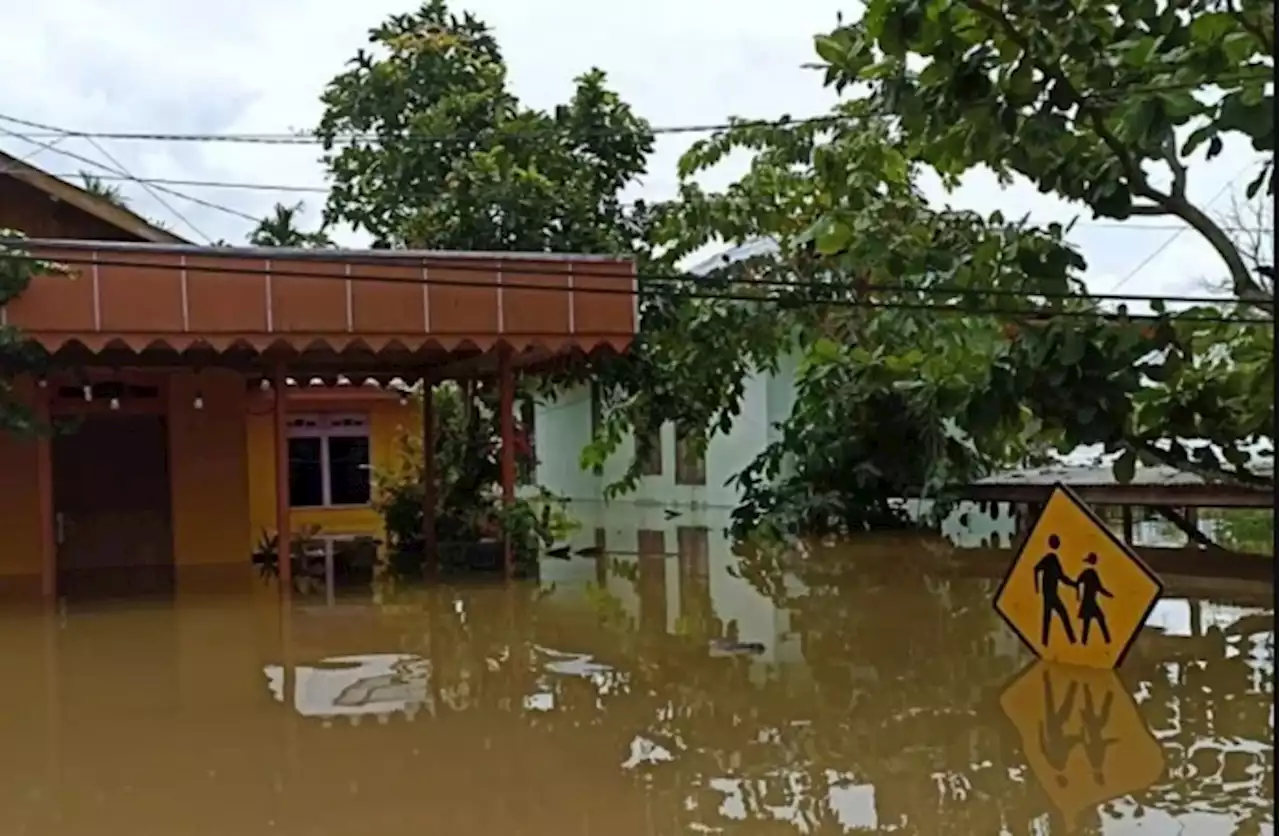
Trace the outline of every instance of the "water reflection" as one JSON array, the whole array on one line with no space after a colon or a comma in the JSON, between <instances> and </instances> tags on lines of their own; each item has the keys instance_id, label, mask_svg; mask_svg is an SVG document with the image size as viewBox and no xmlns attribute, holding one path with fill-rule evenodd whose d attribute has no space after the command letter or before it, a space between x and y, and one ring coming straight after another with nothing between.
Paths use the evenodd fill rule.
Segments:
<instances>
[{"instance_id":1,"label":"water reflection","mask_svg":"<svg viewBox=\"0 0 1280 836\"><path fill-rule=\"evenodd\" d=\"M461 834L841 833L859 830L930 834L1154 833L1257 833L1274 831L1275 610L1178 599L1164 601L1117 676L1033 666L989 606L998 577L956 570L927 543L880 540L812 547L802 560L770 552L737 559L704 519L658 520L641 537L605 520L605 548L545 564L543 585L380 590L367 605L298 608L282 615L262 600L181 596L170 606L72 607L63 620L13 612L1 617L0 648L12 686L0 692L0 801L8 833L415 833L427 828ZM601 539L588 527L584 547Z\"/></svg>"}]
</instances>

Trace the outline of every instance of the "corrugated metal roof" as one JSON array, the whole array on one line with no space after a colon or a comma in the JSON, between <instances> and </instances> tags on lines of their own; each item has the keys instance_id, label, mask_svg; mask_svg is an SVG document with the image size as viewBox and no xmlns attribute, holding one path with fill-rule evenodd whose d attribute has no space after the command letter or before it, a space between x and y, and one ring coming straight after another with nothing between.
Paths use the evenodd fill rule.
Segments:
<instances>
[{"instance_id":1,"label":"corrugated metal roof","mask_svg":"<svg viewBox=\"0 0 1280 836\"><path fill-rule=\"evenodd\" d=\"M1006 471L976 480L977 485L1050 485L1061 483L1070 486L1105 486L1118 484L1109 464L1089 466L1063 464L1034 468ZM1196 475L1165 466L1139 466L1135 470L1134 476L1128 484L1139 486L1191 485L1205 484L1205 480Z\"/></svg>"},{"instance_id":2,"label":"corrugated metal roof","mask_svg":"<svg viewBox=\"0 0 1280 836\"><path fill-rule=\"evenodd\" d=\"M757 256L771 254L778 252L779 248L777 241L771 238L763 238L749 241L737 246L731 247L718 254L698 263L688 270L692 275L705 276L728 265Z\"/></svg>"}]
</instances>

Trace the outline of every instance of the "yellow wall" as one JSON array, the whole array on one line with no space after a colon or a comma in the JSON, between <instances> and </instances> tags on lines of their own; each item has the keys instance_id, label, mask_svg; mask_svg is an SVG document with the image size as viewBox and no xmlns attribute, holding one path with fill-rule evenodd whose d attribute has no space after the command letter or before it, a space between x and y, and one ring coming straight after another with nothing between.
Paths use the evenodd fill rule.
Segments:
<instances>
[{"instance_id":1,"label":"yellow wall","mask_svg":"<svg viewBox=\"0 0 1280 836\"><path fill-rule=\"evenodd\" d=\"M392 465L397 454L398 440L402 432L420 433L421 420L420 411L412 404L401 405L397 400L375 398L368 401L345 400L338 402L290 404L290 414L312 414L321 412L361 413L369 415L371 466L376 471ZM268 409L250 412L247 419L249 478L249 536L255 544L261 540L264 532L272 533L275 529L275 467L273 419ZM384 538L384 530L380 516L370 507L362 508L296 509L292 512L290 526L295 533L309 526L318 526L321 534L367 535Z\"/></svg>"},{"instance_id":2,"label":"yellow wall","mask_svg":"<svg viewBox=\"0 0 1280 836\"><path fill-rule=\"evenodd\" d=\"M19 438L0 431L0 578L24 577L30 579L38 579L41 568L39 516L39 497L36 490L36 440L29 438ZM15 388L19 400L29 402L35 387L28 381L17 381Z\"/></svg>"},{"instance_id":3,"label":"yellow wall","mask_svg":"<svg viewBox=\"0 0 1280 836\"><path fill-rule=\"evenodd\" d=\"M255 576L250 557L263 531L275 531L274 449L269 399L251 399L241 375L221 370L173 374L168 380L169 459L175 563L180 592L190 577L192 589L202 589L213 574L243 586ZM36 440L0 433L0 586L19 584L37 591L41 571L39 497L36 487ZM417 433L422 421L417 407L382 398L291 405L291 413L335 411L368 413L370 419L371 457L374 470L393 465L401 432ZM383 535L381 519L372 508L296 509L290 519L294 532L313 524L327 534ZM17 397L29 403L36 390L31 380L15 383ZM200 395L204 407L195 409L195 396Z\"/></svg>"},{"instance_id":4,"label":"yellow wall","mask_svg":"<svg viewBox=\"0 0 1280 836\"><path fill-rule=\"evenodd\" d=\"M199 374L178 374L169 378L169 425L174 554L180 589L185 576L198 575L197 570L242 566L246 581L251 575L252 544L241 522L249 517L248 475L245 415L247 397L244 379L236 373L210 369ZM195 396L200 395L204 407L195 409Z\"/></svg>"}]
</instances>

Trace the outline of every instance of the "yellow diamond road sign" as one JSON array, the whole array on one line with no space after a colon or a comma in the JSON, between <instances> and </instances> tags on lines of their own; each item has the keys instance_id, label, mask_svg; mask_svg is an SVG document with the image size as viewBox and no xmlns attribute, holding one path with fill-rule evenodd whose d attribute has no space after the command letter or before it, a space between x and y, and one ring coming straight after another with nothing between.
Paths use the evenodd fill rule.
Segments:
<instances>
[{"instance_id":1,"label":"yellow diamond road sign","mask_svg":"<svg viewBox=\"0 0 1280 836\"><path fill-rule=\"evenodd\" d=\"M1108 801L1143 790L1161 778L1165 765L1161 746L1152 735L1130 695L1114 671L1086 669L1037 661L1023 672L1000 696L1001 707L1020 735L1028 765L1048 797L1061 814L1068 833L1074 831L1083 814Z\"/></svg>"},{"instance_id":2,"label":"yellow diamond road sign","mask_svg":"<svg viewBox=\"0 0 1280 836\"><path fill-rule=\"evenodd\" d=\"M1119 539L1066 486L1057 485L1005 577L994 601L996 610L1034 653L1044 660L1087 667L1111 669L1119 665L1164 590L1159 580L1135 553Z\"/></svg>"}]
</instances>

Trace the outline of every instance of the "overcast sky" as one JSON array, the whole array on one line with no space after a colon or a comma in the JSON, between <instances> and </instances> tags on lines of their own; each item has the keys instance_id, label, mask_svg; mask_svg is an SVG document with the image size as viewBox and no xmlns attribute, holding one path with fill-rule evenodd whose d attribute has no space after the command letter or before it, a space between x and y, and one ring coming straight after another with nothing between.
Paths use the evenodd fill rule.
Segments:
<instances>
[{"instance_id":1,"label":"overcast sky","mask_svg":"<svg viewBox=\"0 0 1280 836\"><path fill-rule=\"evenodd\" d=\"M318 93L364 42L367 30L388 15L416 8L410 0L227 0L205 4L148 0L59 0L24 5L22 14L5 16L5 49L0 52L0 76L13 81L0 87L0 114L82 131L221 132L273 133L314 127L320 113ZM757 118L819 114L832 102L815 73L800 66L812 59L811 36L834 25L837 11L854 6L827 0L652 0L604 4L585 0L473 0L453 7L472 10L493 27L505 51L515 92L529 105L549 107L569 96L573 77L593 65L603 69L624 98L655 125L712 124L734 115ZM975 172L958 192L936 198L953 205L1049 221L1082 216L1073 238L1090 263L1089 282L1095 291L1111 290L1177 232L1176 220L1147 218L1127 225L1092 220L1087 209L1043 196L1028 184L1002 191L988 174ZM324 181L316 147L113 141L102 145L136 177L321 186ZM1222 277L1220 259L1194 232L1183 233L1122 286L1131 293L1199 293L1201 282ZM1189 191L1202 204L1218 194L1212 212L1225 212L1246 183L1247 146L1240 144L1209 164L1192 169ZM250 215L263 215L276 201L291 203L304 196L316 218L322 196L180 186L181 190ZM240 243L252 225L239 216L164 196L205 235ZM662 138L641 192L657 200L673 193L675 161L691 136ZM52 172L69 175L92 166L0 133L0 148ZM122 188L134 208L198 242L204 239L135 183ZM109 164L103 152L79 138L59 141L56 148ZM707 185L727 182L735 171L721 170ZM362 239L343 234L342 242L358 246ZM0 120L0 129L27 130Z\"/></svg>"}]
</instances>

